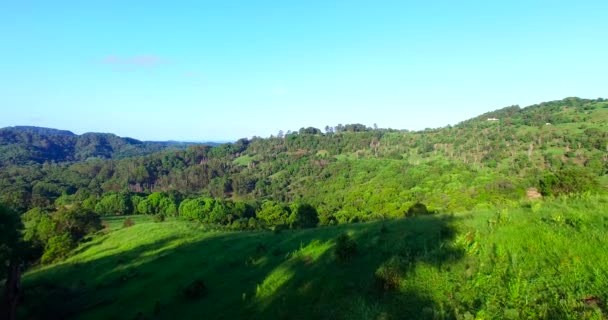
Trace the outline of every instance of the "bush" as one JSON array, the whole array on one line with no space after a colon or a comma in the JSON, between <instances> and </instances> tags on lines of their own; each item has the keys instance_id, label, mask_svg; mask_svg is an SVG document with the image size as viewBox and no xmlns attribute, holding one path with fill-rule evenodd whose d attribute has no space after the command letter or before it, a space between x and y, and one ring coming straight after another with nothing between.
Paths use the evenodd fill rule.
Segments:
<instances>
[{"instance_id":1,"label":"bush","mask_svg":"<svg viewBox=\"0 0 608 320\"><path fill-rule=\"evenodd\" d=\"M75 248L75 244L69 234L65 233L60 235L54 236L49 239L45 247L44 253L41 258L41 262L45 264L50 263L63 258L67 256L71 249Z\"/></svg>"},{"instance_id":2,"label":"bush","mask_svg":"<svg viewBox=\"0 0 608 320\"><path fill-rule=\"evenodd\" d=\"M428 210L426 206L422 203L418 202L416 203L410 207L406 213L406 217L411 217L421 215L433 214L433 212Z\"/></svg>"},{"instance_id":3,"label":"bush","mask_svg":"<svg viewBox=\"0 0 608 320\"><path fill-rule=\"evenodd\" d=\"M563 168L555 172L545 174L545 175L539 182L539 188L540 192L543 196L560 195L574 193L579 193L590 190L596 189L600 184L588 168L572 166L572 167Z\"/></svg>"},{"instance_id":4,"label":"bush","mask_svg":"<svg viewBox=\"0 0 608 320\"><path fill-rule=\"evenodd\" d=\"M127 228L132 226L136 223L130 218L128 218L124 220L123 224L123 228Z\"/></svg>"},{"instance_id":5,"label":"bush","mask_svg":"<svg viewBox=\"0 0 608 320\"><path fill-rule=\"evenodd\" d=\"M375 274L376 282L380 288L386 291L397 289L399 286L401 281L401 277L404 271L405 262L403 258L399 256L394 256L384 263L376 270Z\"/></svg>"},{"instance_id":6,"label":"bush","mask_svg":"<svg viewBox=\"0 0 608 320\"><path fill-rule=\"evenodd\" d=\"M207 289L205 284L202 280L198 279L197 279L188 284L185 288L182 289L182 294L186 297L190 299L198 299L204 297L207 293Z\"/></svg>"},{"instance_id":7,"label":"bush","mask_svg":"<svg viewBox=\"0 0 608 320\"><path fill-rule=\"evenodd\" d=\"M155 216L154 214L153 221L159 223L160 223L164 222L166 218L165 214L156 214Z\"/></svg>"},{"instance_id":8,"label":"bush","mask_svg":"<svg viewBox=\"0 0 608 320\"><path fill-rule=\"evenodd\" d=\"M335 252L336 258L339 262L343 262L347 261L351 259L356 255L357 251L357 244L348 234L344 233L337 237L336 241Z\"/></svg>"},{"instance_id":9,"label":"bush","mask_svg":"<svg viewBox=\"0 0 608 320\"><path fill-rule=\"evenodd\" d=\"M291 206L291 214L289 217L289 221L292 228L309 228L316 227L320 222L318 213L316 209L312 206L308 204L295 204Z\"/></svg>"}]
</instances>

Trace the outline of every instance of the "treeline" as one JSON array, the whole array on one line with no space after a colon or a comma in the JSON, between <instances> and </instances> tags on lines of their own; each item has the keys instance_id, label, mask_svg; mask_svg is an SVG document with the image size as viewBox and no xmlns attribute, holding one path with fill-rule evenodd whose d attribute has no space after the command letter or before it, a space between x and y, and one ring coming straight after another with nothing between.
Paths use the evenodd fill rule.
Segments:
<instances>
[{"instance_id":1,"label":"treeline","mask_svg":"<svg viewBox=\"0 0 608 320\"><path fill-rule=\"evenodd\" d=\"M269 200L259 201L242 201L226 199L217 199L207 196L187 197L179 192L157 192L147 195L127 192L123 193L110 192L97 199L89 198L82 201L73 196L62 196L55 201L55 210L62 211L69 208L77 208L83 211L95 213L100 216L117 215L160 215L172 217L180 217L191 220L195 220L206 223L228 226L233 229L255 229L271 227L287 227L291 228L314 227L320 224L331 224L336 222L329 219L320 220L317 210L311 205L300 202L288 204ZM45 209L35 208L28 211L25 215L41 212Z\"/></svg>"},{"instance_id":2,"label":"treeline","mask_svg":"<svg viewBox=\"0 0 608 320\"><path fill-rule=\"evenodd\" d=\"M268 229L279 230L285 228L306 228L315 227L321 224L336 224L333 220L321 220L317 211L313 206L305 203L293 203L288 205L268 200L247 202L224 199L216 199L204 196L186 198L178 192L166 193L156 192L149 195L126 193L106 193L95 202L88 199L79 202L74 196L62 196L55 201L55 207L40 208L36 207L25 212L21 217L23 224L23 239L29 248L22 251L24 261L48 263L66 257L88 235L104 228L100 217L110 215L124 215L139 214L154 215L155 221L162 222L167 217L176 217L219 226L232 230L253 230Z\"/></svg>"}]
</instances>

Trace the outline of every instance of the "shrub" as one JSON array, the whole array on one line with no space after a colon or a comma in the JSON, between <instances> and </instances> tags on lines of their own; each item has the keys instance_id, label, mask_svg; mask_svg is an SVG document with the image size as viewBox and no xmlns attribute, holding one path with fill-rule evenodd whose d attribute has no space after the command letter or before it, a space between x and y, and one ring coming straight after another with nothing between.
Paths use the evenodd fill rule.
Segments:
<instances>
[{"instance_id":1,"label":"shrub","mask_svg":"<svg viewBox=\"0 0 608 320\"><path fill-rule=\"evenodd\" d=\"M44 253L41 258L41 263L50 263L60 259L66 257L70 251L75 245L71 237L68 233L65 233L60 235L54 236L49 239L45 247Z\"/></svg>"},{"instance_id":2,"label":"shrub","mask_svg":"<svg viewBox=\"0 0 608 320\"><path fill-rule=\"evenodd\" d=\"M356 255L357 249L357 244L347 233L343 233L336 238L336 242L335 251L336 258L339 262L343 262L347 261L351 259Z\"/></svg>"},{"instance_id":3,"label":"shrub","mask_svg":"<svg viewBox=\"0 0 608 320\"><path fill-rule=\"evenodd\" d=\"M405 215L408 217L412 217L414 216L431 214L434 212L428 210L426 206L423 203L417 202L409 208Z\"/></svg>"},{"instance_id":4,"label":"shrub","mask_svg":"<svg viewBox=\"0 0 608 320\"><path fill-rule=\"evenodd\" d=\"M204 297L207 293L207 289L205 284L202 280L198 279L196 279L190 283L184 288L182 290L182 294L186 297L190 299L198 299Z\"/></svg>"},{"instance_id":5,"label":"shrub","mask_svg":"<svg viewBox=\"0 0 608 320\"><path fill-rule=\"evenodd\" d=\"M385 262L376 270L375 274L376 282L380 288L386 291L393 290L398 288L400 284L402 274L404 271L405 262L403 258L399 256L392 256L389 260Z\"/></svg>"},{"instance_id":6,"label":"shrub","mask_svg":"<svg viewBox=\"0 0 608 320\"><path fill-rule=\"evenodd\" d=\"M293 204L291 207L291 214L289 217L289 221L292 228L309 228L316 227L320 221L318 213L316 209L312 206L308 204Z\"/></svg>"},{"instance_id":7,"label":"shrub","mask_svg":"<svg viewBox=\"0 0 608 320\"><path fill-rule=\"evenodd\" d=\"M123 223L123 227L126 228L133 226L136 223L130 218L126 218L128 219L125 219Z\"/></svg>"},{"instance_id":8,"label":"shrub","mask_svg":"<svg viewBox=\"0 0 608 320\"><path fill-rule=\"evenodd\" d=\"M166 218L165 214L156 214L158 215L154 215L153 220L155 222L159 223L164 222Z\"/></svg>"},{"instance_id":9,"label":"shrub","mask_svg":"<svg viewBox=\"0 0 608 320\"><path fill-rule=\"evenodd\" d=\"M380 229L380 233L383 234L388 233L389 230L388 229L384 223L383 223Z\"/></svg>"}]
</instances>

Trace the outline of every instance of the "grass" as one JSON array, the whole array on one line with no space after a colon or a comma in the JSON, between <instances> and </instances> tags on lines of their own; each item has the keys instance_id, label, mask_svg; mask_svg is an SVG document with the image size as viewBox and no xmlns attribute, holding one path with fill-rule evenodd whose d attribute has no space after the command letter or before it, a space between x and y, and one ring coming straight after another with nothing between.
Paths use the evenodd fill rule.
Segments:
<instances>
[{"instance_id":1,"label":"grass","mask_svg":"<svg viewBox=\"0 0 608 320\"><path fill-rule=\"evenodd\" d=\"M254 159L256 158L249 155L243 155L233 160L233 163L237 165L244 166L248 166L252 162L257 159Z\"/></svg>"},{"instance_id":2,"label":"grass","mask_svg":"<svg viewBox=\"0 0 608 320\"><path fill-rule=\"evenodd\" d=\"M75 254L64 262L31 270L24 277L25 301L21 311L22 318L47 317L89 319L153 319L404 319L605 319L607 315L608 281L608 199L586 195L581 197L524 203L520 208L499 211L491 210L451 215L444 214L414 218L279 232L217 232L196 223L176 220L153 224L142 218L129 228L115 228L76 249ZM356 255L345 261L337 261L334 254L335 239L344 232L357 243ZM189 299L182 294L184 287L197 280L203 281L207 294L197 299Z\"/></svg>"},{"instance_id":3,"label":"grass","mask_svg":"<svg viewBox=\"0 0 608 320\"><path fill-rule=\"evenodd\" d=\"M131 215L129 216L103 216L102 221L107 231L115 231L119 229L123 228L124 222L125 220L130 219L136 225L144 223L152 223L152 216L140 215Z\"/></svg>"}]
</instances>

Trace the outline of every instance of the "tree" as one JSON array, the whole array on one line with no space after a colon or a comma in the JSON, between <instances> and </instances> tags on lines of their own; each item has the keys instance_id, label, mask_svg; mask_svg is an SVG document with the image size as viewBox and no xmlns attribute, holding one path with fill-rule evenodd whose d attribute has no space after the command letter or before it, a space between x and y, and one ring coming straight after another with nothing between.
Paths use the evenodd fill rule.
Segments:
<instances>
[{"instance_id":1,"label":"tree","mask_svg":"<svg viewBox=\"0 0 608 320\"><path fill-rule=\"evenodd\" d=\"M540 191L543 196L557 195L583 192L589 190L595 190L599 185L596 177L586 168L575 166L567 166L569 167L562 168L554 172L546 173L539 182Z\"/></svg>"},{"instance_id":2,"label":"tree","mask_svg":"<svg viewBox=\"0 0 608 320\"><path fill-rule=\"evenodd\" d=\"M319 218L317 210L311 205L307 204L300 204L296 203L290 207L291 211L289 218L289 223L292 227L303 228L307 228L316 227L319 222Z\"/></svg>"},{"instance_id":3,"label":"tree","mask_svg":"<svg viewBox=\"0 0 608 320\"><path fill-rule=\"evenodd\" d=\"M179 207L179 215L185 218L193 220L196 219L205 221L209 219L209 215L212 211L215 204L215 200L211 198L203 197L198 197L200 198L187 199L182 202Z\"/></svg>"},{"instance_id":4,"label":"tree","mask_svg":"<svg viewBox=\"0 0 608 320\"><path fill-rule=\"evenodd\" d=\"M288 223L289 214L285 207L277 202L271 201L266 201L262 203L259 211L256 214L257 218L265 222L269 226L284 225Z\"/></svg>"},{"instance_id":5,"label":"tree","mask_svg":"<svg viewBox=\"0 0 608 320\"><path fill-rule=\"evenodd\" d=\"M2 310L0 316L7 319L15 319L16 315L16 309L20 294L19 290L20 284L20 270L22 262L21 256L23 251L24 246L20 235L20 231L22 227L19 217L17 214L0 205L0 279L6 279L3 306L0 310Z\"/></svg>"},{"instance_id":6,"label":"tree","mask_svg":"<svg viewBox=\"0 0 608 320\"><path fill-rule=\"evenodd\" d=\"M79 206L73 206L73 207L55 212L51 216L56 225L56 231L58 235L66 233L70 235L71 239L75 242L79 241L86 235L101 229L101 221L99 216L93 212L85 209Z\"/></svg>"},{"instance_id":7,"label":"tree","mask_svg":"<svg viewBox=\"0 0 608 320\"><path fill-rule=\"evenodd\" d=\"M123 215L131 213L133 210L130 198L127 194L121 193L110 193L103 196L100 201L96 204L95 208L95 212L100 215Z\"/></svg>"},{"instance_id":8,"label":"tree","mask_svg":"<svg viewBox=\"0 0 608 320\"><path fill-rule=\"evenodd\" d=\"M427 207L422 203L418 202L413 205L407 210L406 216L411 217L421 215L432 214L433 212L428 210Z\"/></svg>"},{"instance_id":9,"label":"tree","mask_svg":"<svg viewBox=\"0 0 608 320\"><path fill-rule=\"evenodd\" d=\"M67 233L62 234L51 237L45 247L45 251L41 258L41 263L50 263L60 259L66 257L69 253L76 245L71 236Z\"/></svg>"},{"instance_id":10,"label":"tree","mask_svg":"<svg viewBox=\"0 0 608 320\"><path fill-rule=\"evenodd\" d=\"M44 244L52 237L53 237L56 229L56 223L51 218L49 213L37 207L28 211L21 216L21 220L23 221L24 229L23 237L25 241L31 242L34 247L44 248Z\"/></svg>"}]
</instances>

